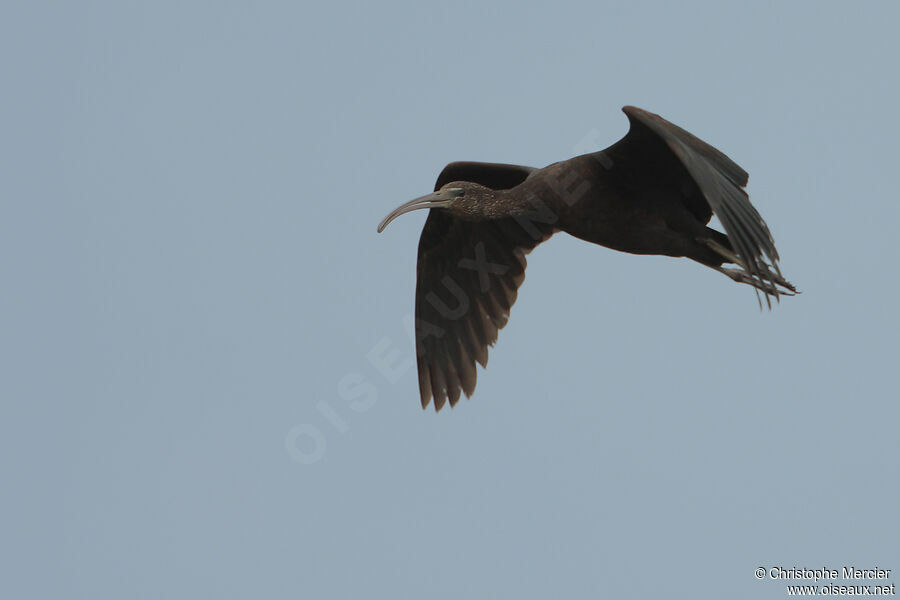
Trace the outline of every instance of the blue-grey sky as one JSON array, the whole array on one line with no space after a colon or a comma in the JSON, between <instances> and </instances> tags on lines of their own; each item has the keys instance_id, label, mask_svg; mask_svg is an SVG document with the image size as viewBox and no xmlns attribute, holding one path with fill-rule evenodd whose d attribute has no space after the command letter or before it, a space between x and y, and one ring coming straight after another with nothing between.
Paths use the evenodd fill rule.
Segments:
<instances>
[{"instance_id":1,"label":"blue-grey sky","mask_svg":"<svg viewBox=\"0 0 900 600\"><path fill-rule=\"evenodd\" d=\"M5 2L0 10L0 278L0 464L3 486L0 520L0 587L7 598L553 598L784 598L786 582L755 579L756 567L877 567L900 570L898 352L898 53L896 3L498 3L98 2ZM685 259L624 255L559 234L530 255L526 281L472 399L438 414L421 411L406 326L414 302L416 246L425 213L404 215L379 236L375 225L395 205L429 191L439 170L451 160L486 160L540 166L613 143L626 132L625 103L658 112L725 151L751 173L749 192L776 237L784 272L804 293L761 313L752 290Z\"/></svg>"}]
</instances>

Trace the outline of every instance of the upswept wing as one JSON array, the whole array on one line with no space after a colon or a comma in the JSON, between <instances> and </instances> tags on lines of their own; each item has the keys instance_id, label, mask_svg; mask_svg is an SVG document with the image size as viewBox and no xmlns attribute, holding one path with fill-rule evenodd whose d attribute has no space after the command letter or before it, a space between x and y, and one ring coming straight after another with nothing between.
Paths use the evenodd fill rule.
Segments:
<instances>
[{"instance_id":1,"label":"upswept wing","mask_svg":"<svg viewBox=\"0 0 900 600\"><path fill-rule=\"evenodd\" d=\"M653 113L628 105L622 109L630 120L630 130L622 140L603 152L612 162L614 169L620 161L633 166L637 169L654 169L665 177L672 175L672 169L684 169L698 188L684 198L687 208L705 223L714 214L719 218L735 251L742 262L741 266L747 275L759 282L766 293L766 300L770 303L770 296L778 297L776 283L783 280L778 265L779 256L768 227L758 212L752 205L744 189L748 180L748 173L718 150L676 125Z\"/></svg>"}]
</instances>

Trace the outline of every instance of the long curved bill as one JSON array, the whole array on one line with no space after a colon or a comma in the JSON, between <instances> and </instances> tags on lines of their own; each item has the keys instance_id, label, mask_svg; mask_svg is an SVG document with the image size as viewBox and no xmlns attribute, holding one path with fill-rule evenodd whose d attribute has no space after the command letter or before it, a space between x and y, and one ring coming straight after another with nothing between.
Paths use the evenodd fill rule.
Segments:
<instances>
[{"instance_id":1,"label":"long curved bill","mask_svg":"<svg viewBox=\"0 0 900 600\"><path fill-rule=\"evenodd\" d=\"M424 196L414 199L399 206L386 216L379 225L377 230L380 234L392 220L401 215L415 210L429 208L440 208L449 206L453 199L462 195L462 189L458 188L446 188Z\"/></svg>"}]
</instances>

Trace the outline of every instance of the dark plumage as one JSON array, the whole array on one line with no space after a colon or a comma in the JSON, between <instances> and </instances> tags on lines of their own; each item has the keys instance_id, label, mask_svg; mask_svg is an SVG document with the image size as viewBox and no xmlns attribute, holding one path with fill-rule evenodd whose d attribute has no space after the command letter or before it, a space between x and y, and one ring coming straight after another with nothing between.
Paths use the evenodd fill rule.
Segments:
<instances>
[{"instance_id":1,"label":"dark plumage","mask_svg":"<svg viewBox=\"0 0 900 600\"><path fill-rule=\"evenodd\" d=\"M455 162L446 166L437 179L434 193L399 206L379 225L379 232L398 215L420 208L431 208L419 241L415 309L419 387L423 409L433 396L436 411L449 401L453 407L463 393L471 397L476 383L476 362L486 366L489 348L506 322L524 276L526 253L560 229L581 239L625 252L687 257L724 273L737 282L753 285L771 308L771 299L797 292L780 274L777 251L768 228L743 189L749 175L721 152L659 116L634 107L624 107L631 126L627 136L606 150L576 157L540 169L506 164ZM726 234L705 226L714 214L720 219ZM739 268L723 268L723 263L734 263Z\"/></svg>"}]
</instances>

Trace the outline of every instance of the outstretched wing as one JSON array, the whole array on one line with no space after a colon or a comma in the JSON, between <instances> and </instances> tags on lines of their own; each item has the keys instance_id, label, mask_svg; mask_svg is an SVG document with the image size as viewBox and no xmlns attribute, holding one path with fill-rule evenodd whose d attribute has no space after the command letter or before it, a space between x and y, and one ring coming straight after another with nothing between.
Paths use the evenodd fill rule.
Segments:
<instances>
[{"instance_id":1,"label":"outstretched wing","mask_svg":"<svg viewBox=\"0 0 900 600\"><path fill-rule=\"evenodd\" d=\"M526 230L512 218L480 221L462 221L439 209L431 209L420 238L418 251L415 320L419 388L423 409L434 398L435 410L440 410L448 400L453 407L463 393L470 397L476 385L476 361L484 367L487 363L489 346L493 345L501 328L506 324L526 267L525 254L553 233L552 227L538 224L539 238L532 237L533 229ZM470 181L495 189L508 189L521 183L533 169L521 166L484 163L457 162L447 165L438 178L435 190L452 181Z\"/></svg>"},{"instance_id":2,"label":"outstretched wing","mask_svg":"<svg viewBox=\"0 0 900 600\"><path fill-rule=\"evenodd\" d=\"M690 185L683 197L686 207L705 224L713 213L719 218L735 251L742 262L741 266L748 275L762 284L763 288L775 290L777 281L783 281L778 265L779 256L769 229L757 210L753 207L744 188L748 180L748 173L718 150L688 132L658 115L627 105L623 110L630 120L630 130L622 140L603 152L612 162L614 169L620 161L652 169L664 179L687 174L694 185Z\"/></svg>"}]
</instances>

